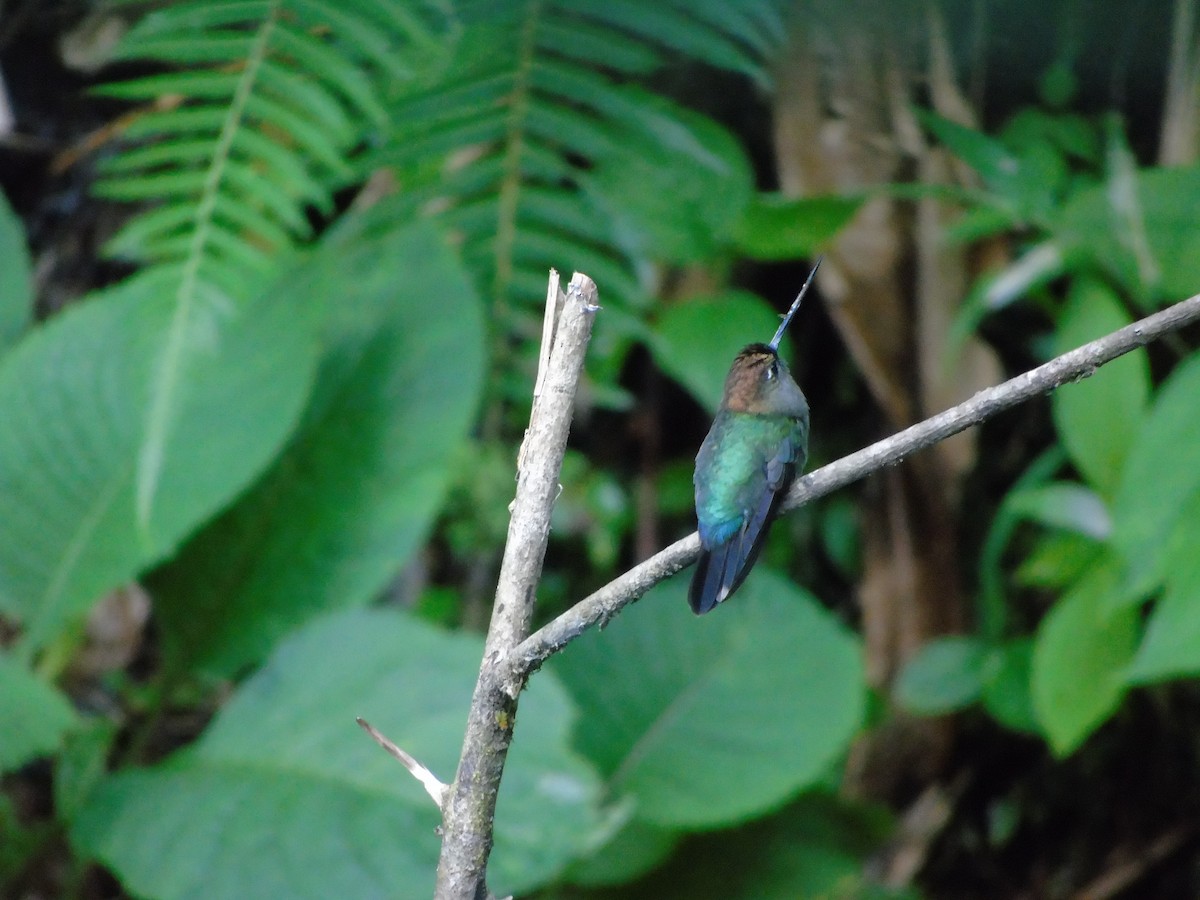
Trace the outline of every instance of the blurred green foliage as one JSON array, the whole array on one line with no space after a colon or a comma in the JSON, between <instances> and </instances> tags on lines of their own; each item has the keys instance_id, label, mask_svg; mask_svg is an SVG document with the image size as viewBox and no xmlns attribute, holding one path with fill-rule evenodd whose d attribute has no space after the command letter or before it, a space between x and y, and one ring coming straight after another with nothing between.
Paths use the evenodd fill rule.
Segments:
<instances>
[{"instance_id":1,"label":"blurred green foliage","mask_svg":"<svg viewBox=\"0 0 1200 900\"><path fill-rule=\"evenodd\" d=\"M699 399L716 404L706 338L718 336L722 358L775 323L768 305L749 293L657 308L649 275L654 264L719 261L742 245L775 257L808 251L843 223L856 203L832 200L819 220L808 207L757 200L744 147L724 126L649 86L651 74L690 56L766 85L768 56L783 34L779 10L765 2L748 18L718 2L676 5L472 3L191 0L139 11L111 58L141 65L139 76L101 85L97 94L141 105L121 126L122 146L99 161L96 196L139 204L105 249L139 270L31 330L32 280L19 220L0 206L0 410L7 424L0 436L0 608L18 636L0 666L0 765L10 772L41 756L55 756L54 802L79 858L100 860L137 896L417 896L430 890L437 854L435 808L351 722L361 712L444 777L452 774L480 651L476 638L433 630L420 616L451 625L461 616L462 581L439 569L418 582L416 611L362 611L426 545L444 548L440 564L490 582L506 531L513 461L527 407L548 265L573 266L598 280L604 301L584 389L594 410L630 406L621 373L633 348L644 346ZM492 881L500 890L526 892L575 870L590 884L631 879L660 860L688 832L762 815L827 774L861 720L862 672L855 638L805 596L765 575L738 612L689 631L677 585L664 587L602 641L536 678L525 699L498 813ZM566 457L553 537L583 561L545 575L550 610L621 563L634 521L632 490L620 476L573 448ZM129 717L115 723L76 713L62 689L96 599L136 577L154 597L157 661L147 682L117 671L105 687ZM151 766L136 766L168 709L200 709L222 682L233 690L198 739ZM584 689L599 667L645 715L617 713L606 758L590 735L612 698ZM5 813L4 884L37 858L42 833ZM689 745L699 755L687 789L669 789L662 770ZM639 864L609 850L639 828L662 834ZM386 170L393 186L349 208L338 196ZM690 470L678 465L678 500L663 505L676 518L690 515ZM814 681L790 657L801 647L824 676ZM723 763L688 738L728 742ZM760 690L782 676L788 691ZM627 760L614 780L612 754Z\"/></svg>"},{"instance_id":2,"label":"blurred green foliage","mask_svg":"<svg viewBox=\"0 0 1200 900\"><path fill-rule=\"evenodd\" d=\"M1193 594L1193 567L1176 554L1197 535L1196 500L1200 478L1187 450L1200 442L1195 398L1200 396L1200 357L1177 358L1170 376L1154 387L1148 354L1140 348L1054 395L1051 408L1061 450L1038 459L1004 498L981 559L981 635L934 640L908 667L900 683L900 698L913 710L937 715L979 702L1006 727L1041 732L1057 754L1071 753L1118 710L1129 687L1200 672L1200 658L1187 636L1200 633L1200 606L1180 600ZM1133 322L1134 312L1157 308L1194 291L1200 280L1188 222L1200 197L1200 169L1137 169L1119 123L1110 117L1093 122L1073 114L1025 109L994 138L926 113L925 125L979 173L984 185L957 230L960 238L1016 230L1027 249L1010 267L987 276L975 289L958 327L970 327L1029 294L1052 318L1054 329L1047 351L1061 353ZM1009 610L1023 588L1048 592L1056 598L1027 647ZM1015 566L1004 560L1022 521L1037 530Z\"/></svg>"},{"instance_id":3,"label":"blurred green foliage","mask_svg":"<svg viewBox=\"0 0 1200 900\"><path fill-rule=\"evenodd\" d=\"M462 0L188 0L139 12L113 58L152 73L101 87L103 95L141 104L100 166L95 195L139 204L106 249L138 272L33 328L31 268L19 222L0 197L0 611L13 637L0 657L0 771L52 757L56 823L28 823L0 794L0 891L17 881L62 830L81 861L98 860L138 897L419 896L428 893L437 859L436 812L419 788L352 725L361 713L445 780L452 777L482 642L455 628L494 580L535 364L548 266L585 271L599 282L602 301L578 415L582 434L565 459L539 610L548 614L579 598L628 563L634 537L684 534L691 526L691 462L685 430L663 425L661 458L631 465L609 423L643 401L628 373L652 366L687 413L716 407L728 358L777 321L763 297L731 286L737 260L792 262L817 252L854 214L864 197L789 199L759 191L743 139L696 108L677 80L740 78L765 91L787 26L782 3ZM839 764L867 716L861 644L848 626L772 567L789 563L850 585L861 563L855 506L845 495L783 521L737 604L698 621L686 613L681 577L661 585L604 631L587 634L532 680L502 789L491 873L495 890L568 897L909 897L870 885L862 865L892 831L887 814L837 797ZM1200 445L1200 369L1194 356L1155 366L1139 350L1053 397L1056 439L1002 498L978 559L979 633L934 642L908 666L896 689L902 704L931 716L979 705L996 722L1067 755L1117 712L1130 688L1200 673L1200 471L1186 449ZM976 284L956 326L960 337L1025 305L1046 316L1053 334L1027 338L1031 355L1062 351L1195 289L1200 169L1139 169L1118 121L1070 113L1071 69L1057 65L1043 79L1047 107L1024 107L993 135L923 113L926 129L980 174L950 240L1008 236L1022 249L1014 264ZM72 705L72 672L96 599L137 578L155 597L153 658L98 677L111 717ZM190 722L178 750L149 749L165 718L182 710ZM671 290L661 275L691 265L706 272L703 287Z\"/></svg>"}]
</instances>

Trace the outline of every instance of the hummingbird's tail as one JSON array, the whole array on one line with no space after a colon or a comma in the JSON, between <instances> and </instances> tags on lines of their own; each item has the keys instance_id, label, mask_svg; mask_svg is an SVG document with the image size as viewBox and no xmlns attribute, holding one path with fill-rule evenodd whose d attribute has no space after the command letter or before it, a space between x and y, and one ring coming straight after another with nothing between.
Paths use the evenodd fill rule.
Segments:
<instances>
[{"instance_id":1,"label":"hummingbird's tail","mask_svg":"<svg viewBox=\"0 0 1200 900\"><path fill-rule=\"evenodd\" d=\"M719 559L714 559L714 554L706 550L701 551L689 590L689 602L693 612L698 615L708 612L729 595L730 591L724 587L728 557L728 543L716 549Z\"/></svg>"},{"instance_id":2,"label":"hummingbird's tail","mask_svg":"<svg viewBox=\"0 0 1200 900\"><path fill-rule=\"evenodd\" d=\"M746 517L732 534L700 528L702 546L689 591L689 602L693 611L698 615L709 611L732 595L745 579L758 557L772 522L794 476L795 466L790 462L783 466L777 482L760 497L756 508Z\"/></svg>"},{"instance_id":3,"label":"hummingbird's tail","mask_svg":"<svg viewBox=\"0 0 1200 900\"><path fill-rule=\"evenodd\" d=\"M741 530L728 541L713 548L701 550L689 591L689 602L694 613L698 615L709 611L732 595L742 583L755 562L762 544L762 540L748 541L745 530Z\"/></svg>"}]
</instances>

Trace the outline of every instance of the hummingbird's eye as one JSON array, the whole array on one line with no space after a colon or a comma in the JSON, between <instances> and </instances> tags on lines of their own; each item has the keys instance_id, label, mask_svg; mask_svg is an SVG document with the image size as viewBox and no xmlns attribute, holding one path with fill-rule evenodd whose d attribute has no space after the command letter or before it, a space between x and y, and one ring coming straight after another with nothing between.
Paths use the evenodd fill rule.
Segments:
<instances>
[{"instance_id":1,"label":"hummingbird's eye","mask_svg":"<svg viewBox=\"0 0 1200 900\"><path fill-rule=\"evenodd\" d=\"M777 375L777 368L776 364L772 363L765 370L764 377L767 382L774 380Z\"/></svg>"}]
</instances>

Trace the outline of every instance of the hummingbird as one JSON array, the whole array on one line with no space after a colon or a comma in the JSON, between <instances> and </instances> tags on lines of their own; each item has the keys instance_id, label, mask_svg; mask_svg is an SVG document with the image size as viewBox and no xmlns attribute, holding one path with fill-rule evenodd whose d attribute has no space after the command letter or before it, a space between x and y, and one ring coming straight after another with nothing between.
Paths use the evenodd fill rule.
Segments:
<instances>
[{"instance_id":1,"label":"hummingbird","mask_svg":"<svg viewBox=\"0 0 1200 900\"><path fill-rule=\"evenodd\" d=\"M810 407L778 351L778 344L810 286L821 260L819 258L769 344L751 343L737 355L726 378L721 405L697 455L694 482L697 517L702 548L690 588L689 603L696 614L706 613L735 593L754 564L781 503L796 476L806 463Z\"/></svg>"}]
</instances>

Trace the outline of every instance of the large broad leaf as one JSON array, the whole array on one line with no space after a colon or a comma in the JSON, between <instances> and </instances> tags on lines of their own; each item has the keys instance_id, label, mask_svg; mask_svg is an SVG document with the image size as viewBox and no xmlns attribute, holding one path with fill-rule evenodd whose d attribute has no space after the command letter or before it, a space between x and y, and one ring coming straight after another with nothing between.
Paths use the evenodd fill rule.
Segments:
<instances>
[{"instance_id":1,"label":"large broad leaf","mask_svg":"<svg viewBox=\"0 0 1200 900\"><path fill-rule=\"evenodd\" d=\"M1137 435L1150 392L1150 376L1148 359L1145 350L1137 349L1103 367L1092 376L1076 384L1062 387L1052 395L1055 424L1072 461L1088 481L1105 497L1111 497L1116 489L1123 463ZM1062 353L1130 324L1131 319L1109 286L1096 280L1076 279L1057 331L1054 352Z\"/></svg>"},{"instance_id":2,"label":"large broad leaf","mask_svg":"<svg viewBox=\"0 0 1200 900\"><path fill-rule=\"evenodd\" d=\"M667 308L656 325L652 345L656 361L670 375L690 391L695 398L711 411L715 411L721 402L726 373L739 351L750 342L769 340L779 323L779 318L761 298L744 291L730 291L715 296L694 298Z\"/></svg>"},{"instance_id":3,"label":"large broad leaf","mask_svg":"<svg viewBox=\"0 0 1200 900\"><path fill-rule=\"evenodd\" d=\"M32 315L33 293L30 262L23 229L20 221L8 204L4 196L0 192L0 353L8 349L29 324Z\"/></svg>"},{"instance_id":4,"label":"large broad leaf","mask_svg":"<svg viewBox=\"0 0 1200 900\"><path fill-rule=\"evenodd\" d=\"M1110 556L1094 567L1078 584L1057 602L1038 629L1032 660L1032 695L1036 713L1054 751L1061 756L1073 751L1116 709L1125 693L1124 673L1137 643L1138 611L1125 607L1114 610L1110 595L1117 589L1120 574L1117 562Z\"/></svg>"},{"instance_id":5,"label":"large broad leaf","mask_svg":"<svg viewBox=\"0 0 1200 900\"><path fill-rule=\"evenodd\" d=\"M7 772L59 747L67 731L78 722L75 712L67 698L10 657L0 652L0 773Z\"/></svg>"},{"instance_id":6,"label":"large broad leaf","mask_svg":"<svg viewBox=\"0 0 1200 900\"><path fill-rule=\"evenodd\" d=\"M112 867L132 894L155 898L357 898L430 897L439 850L437 809L414 780L354 724L360 714L445 780L452 779L482 648L476 637L441 632L401 612L356 610L319 620L285 643L262 671L245 683L197 744L155 768L118 773L93 793L71 831L75 844ZM567 748L574 711L568 697L552 676L539 676L524 697L501 792L489 883L500 893L529 891L553 878L595 833L598 783L591 769Z\"/></svg>"},{"instance_id":7,"label":"large broad leaf","mask_svg":"<svg viewBox=\"0 0 1200 900\"><path fill-rule=\"evenodd\" d=\"M163 448L158 486L147 518L135 510L135 469L146 437L144 426L153 368L174 319L167 289L175 276L158 268L63 313L22 341L0 366L0 496L6 498L0 524L0 607L23 621L29 646L40 646L105 592L172 551L187 532L230 500L265 466L294 426L310 385L316 359L316 328L323 298L292 290L287 279L255 301L237 305L211 293L185 325L189 362L173 395L181 404L169 412L173 424Z\"/></svg>"},{"instance_id":8,"label":"large broad leaf","mask_svg":"<svg viewBox=\"0 0 1200 900\"><path fill-rule=\"evenodd\" d=\"M287 629L324 610L371 600L424 537L444 493L454 452L465 436L480 394L484 354L480 308L458 261L433 230L420 227L375 240L345 241L334 264L316 271L311 290L338 295L313 396L299 429L277 463L241 501L191 542L179 557L152 581L172 652L189 663L223 674L262 658Z\"/></svg>"},{"instance_id":9,"label":"large broad leaf","mask_svg":"<svg viewBox=\"0 0 1200 900\"><path fill-rule=\"evenodd\" d=\"M677 577L657 587L604 631L587 634L564 653L554 666L582 707L575 743L602 769L611 793L633 797L636 817L662 826L713 827L742 820L775 806L822 775L844 749L862 720L864 701L863 671L856 639L808 595L785 580L759 568L734 598L710 615L696 618L687 610L685 578Z\"/></svg>"},{"instance_id":10,"label":"large broad leaf","mask_svg":"<svg viewBox=\"0 0 1200 900\"><path fill-rule=\"evenodd\" d=\"M1113 543L1121 553L1130 573L1130 592L1139 593L1151 589L1163 574L1163 548L1183 510L1200 487L1200 466L1196 465L1194 451L1200 444L1200 417L1197 413L1197 400L1200 396L1200 357L1199 353L1179 367L1160 390L1151 411L1140 428L1121 475L1113 506Z\"/></svg>"},{"instance_id":11,"label":"large broad leaf","mask_svg":"<svg viewBox=\"0 0 1200 900\"><path fill-rule=\"evenodd\" d=\"M1168 544L1162 551L1165 559L1166 589L1150 616L1143 639L1128 673L1128 679L1134 683L1146 683L1200 673L1200 551L1200 492L1196 492L1185 507Z\"/></svg>"}]
</instances>

